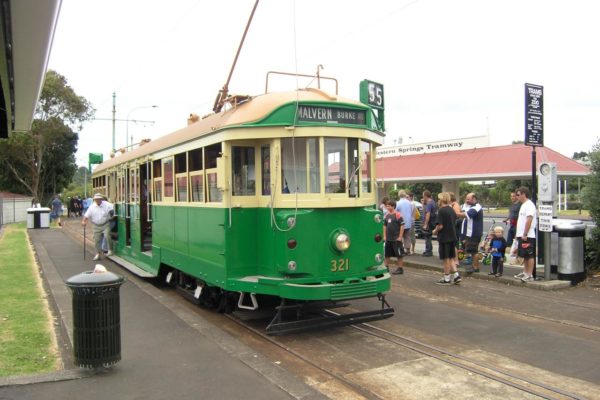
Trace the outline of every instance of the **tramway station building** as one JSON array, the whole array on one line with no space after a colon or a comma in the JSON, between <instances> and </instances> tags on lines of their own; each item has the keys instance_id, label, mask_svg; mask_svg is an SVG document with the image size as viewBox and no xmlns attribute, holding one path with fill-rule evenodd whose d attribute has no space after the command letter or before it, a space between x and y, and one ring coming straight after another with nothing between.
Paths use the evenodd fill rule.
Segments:
<instances>
[{"instance_id":1,"label":"tramway station building","mask_svg":"<svg viewBox=\"0 0 600 400\"><path fill-rule=\"evenodd\" d=\"M386 195L393 187L401 187L407 184L423 182L442 182L442 191L449 191L458 194L460 181L490 181L504 179L532 179L532 148L523 144L515 144L500 146L489 146L488 135L434 142L384 147L377 148L376 173L380 198ZM564 195L567 180L584 177L591 173L588 167L547 147L536 147L536 164L543 162L556 163L559 188Z\"/></svg>"}]
</instances>

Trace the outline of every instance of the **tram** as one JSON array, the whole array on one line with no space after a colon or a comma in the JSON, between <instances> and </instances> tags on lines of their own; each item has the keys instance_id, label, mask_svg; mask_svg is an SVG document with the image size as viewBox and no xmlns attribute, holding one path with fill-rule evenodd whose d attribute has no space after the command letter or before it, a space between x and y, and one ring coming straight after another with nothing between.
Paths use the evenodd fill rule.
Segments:
<instances>
[{"instance_id":1,"label":"tram","mask_svg":"<svg viewBox=\"0 0 600 400\"><path fill-rule=\"evenodd\" d=\"M95 169L92 176L93 191L103 193L115 206L117 239L114 245L114 260L142 276L161 277L199 302L226 312L235 308L258 309L266 296L281 300L276 318L268 330L278 332L311 325L283 320L285 311L321 302L339 302L358 298L379 297L382 306L370 312L353 314L345 321L328 319L318 324L352 323L389 317L394 311L386 304L384 294L391 288L390 275L382 263L382 216L376 205L375 148L383 142L382 119L371 106L314 88L307 88L286 92L265 93L257 96L227 96L224 110L201 118L191 115L186 127L107 160ZM361 85L373 94L381 85L366 81Z\"/></svg>"}]
</instances>

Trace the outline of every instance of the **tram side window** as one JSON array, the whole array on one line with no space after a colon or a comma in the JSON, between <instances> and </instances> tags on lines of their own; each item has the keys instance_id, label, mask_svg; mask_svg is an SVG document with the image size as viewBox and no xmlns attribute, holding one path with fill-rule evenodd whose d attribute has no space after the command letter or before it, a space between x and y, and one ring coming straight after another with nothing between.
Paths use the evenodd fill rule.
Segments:
<instances>
[{"instance_id":1,"label":"tram side window","mask_svg":"<svg viewBox=\"0 0 600 400\"><path fill-rule=\"evenodd\" d=\"M161 160L154 160L153 163L153 171L154 193L154 199L159 202L162 201L162 167Z\"/></svg>"},{"instance_id":2,"label":"tram side window","mask_svg":"<svg viewBox=\"0 0 600 400\"><path fill-rule=\"evenodd\" d=\"M371 151L371 143L363 141L360 142L361 148L361 189L363 193L372 193L372 177L371 162L372 158Z\"/></svg>"},{"instance_id":3,"label":"tram side window","mask_svg":"<svg viewBox=\"0 0 600 400\"><path fill-rule=\"evenodd\" d=\"M233 196L250 195L255 195L255 184L256 180L255 175L255 149L252 147L243 147L235 146L232 148L233 158L232 156L233 192Z\"/></svg>"},{"instance_id":4,"label":"tram side window","mask_svg":"<svg viewBox=\"0 0 600 400\"><path fill-rule=\"evenodd\" d=\"M282 178L281 176L282 193L320 193L320 171L319 142L319 138L286 138L281 140Z\"/></svg>"},{"instance_id":5,"label":"tram side window","mask_svg":"<svg viewBox=\"0 0 600 400\"><path fill-rule=\"evenodd\" d=\"M222 150L221 143L216 143L216 144L205 147L205 163L207 184L208 196L208 202L222 202L222 193L219 189L217 185L217 158L221 157Z\"/></svg>"},{"instance_id":6,"label":"tram side window","mask_svg":"<svg viewBox=\"0 0 600 400\"><path fill-rule=\"evenodd\" d=\"M163 168L164 190L164 196L165 198L169 197L172 198L174 193L174 188L173 165L173 159L168 159L163 161Z\"/></svg>"},{"instance_id":7,"label":"tram side window","mask_svg":"<svg viewBox=\"0 0 600 400\"><path fill-rule=\"evenodd\" d=\"M176 181L177 185L176 192L177 193L176 200L179 202L188 202L188 187L187 164L187 153L180 153L175 156L175 167Z\"/></svg>"},{"instance_id":8,"label":"tram side window","mask_svg":"<svg viewBox=\"0 0 600 400\"><path fill-rule=\"evenodd\" d=\"M190 179L191 201L194 202L204 202L204 191L203 176L202 149L196 149L188 152L188 162Z\"/></svg>"},{"instance_id":9,"label":"tram side window","mask_svg":"<svg viewBox=\"0 0 600 400\"><path fill-rule=\"evenodd\" d=\"M346 162L345 139L337 138L325 138L324 141L325 158L326 156L325 191L327 193L346 193Z\"/></svg>"}]
</instances>

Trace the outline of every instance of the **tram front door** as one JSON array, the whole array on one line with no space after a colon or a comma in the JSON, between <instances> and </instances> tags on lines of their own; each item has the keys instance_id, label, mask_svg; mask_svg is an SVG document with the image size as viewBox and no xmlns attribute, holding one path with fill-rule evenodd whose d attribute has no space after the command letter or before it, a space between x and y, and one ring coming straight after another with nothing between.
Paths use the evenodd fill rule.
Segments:
<instances>
[{"instance_id":1,"label":"tram front door","mask_svg":"<svg viewBox=\"0 0 600 400\"><path fill-rule=\"evenodd\" d=\"M151 162L147 162L140 166L139 192L140 206L140 234L141 252L151 251L152 247L152 203L150 186L150 176Z\"/></svg>"}]
</instances>

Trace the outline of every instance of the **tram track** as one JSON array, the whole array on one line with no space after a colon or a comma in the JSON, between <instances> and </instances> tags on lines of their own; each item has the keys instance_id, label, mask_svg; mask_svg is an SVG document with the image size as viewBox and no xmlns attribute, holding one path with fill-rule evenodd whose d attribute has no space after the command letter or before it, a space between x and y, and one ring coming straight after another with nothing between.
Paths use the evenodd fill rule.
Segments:
<instances>
[{"instance_id":1,"label":"tram track","mask_svg":"<svg viewBox=\"0 0 600 400\"><path fill-rule=\"evenodd\" d=\"M473 373L519 390L548 400L569 399L583 399L579 395L565 391L559 388L534 380L527 378L488 364L475 359L454 353L446 350L376 326L369 323L364 323L357 325L351 325L352 328L371 336L378 338L440 361L455 367L463 369ZM339 315L338 313L328 310L327 313L334 315Z\"/></svg>"}]
</instances>

